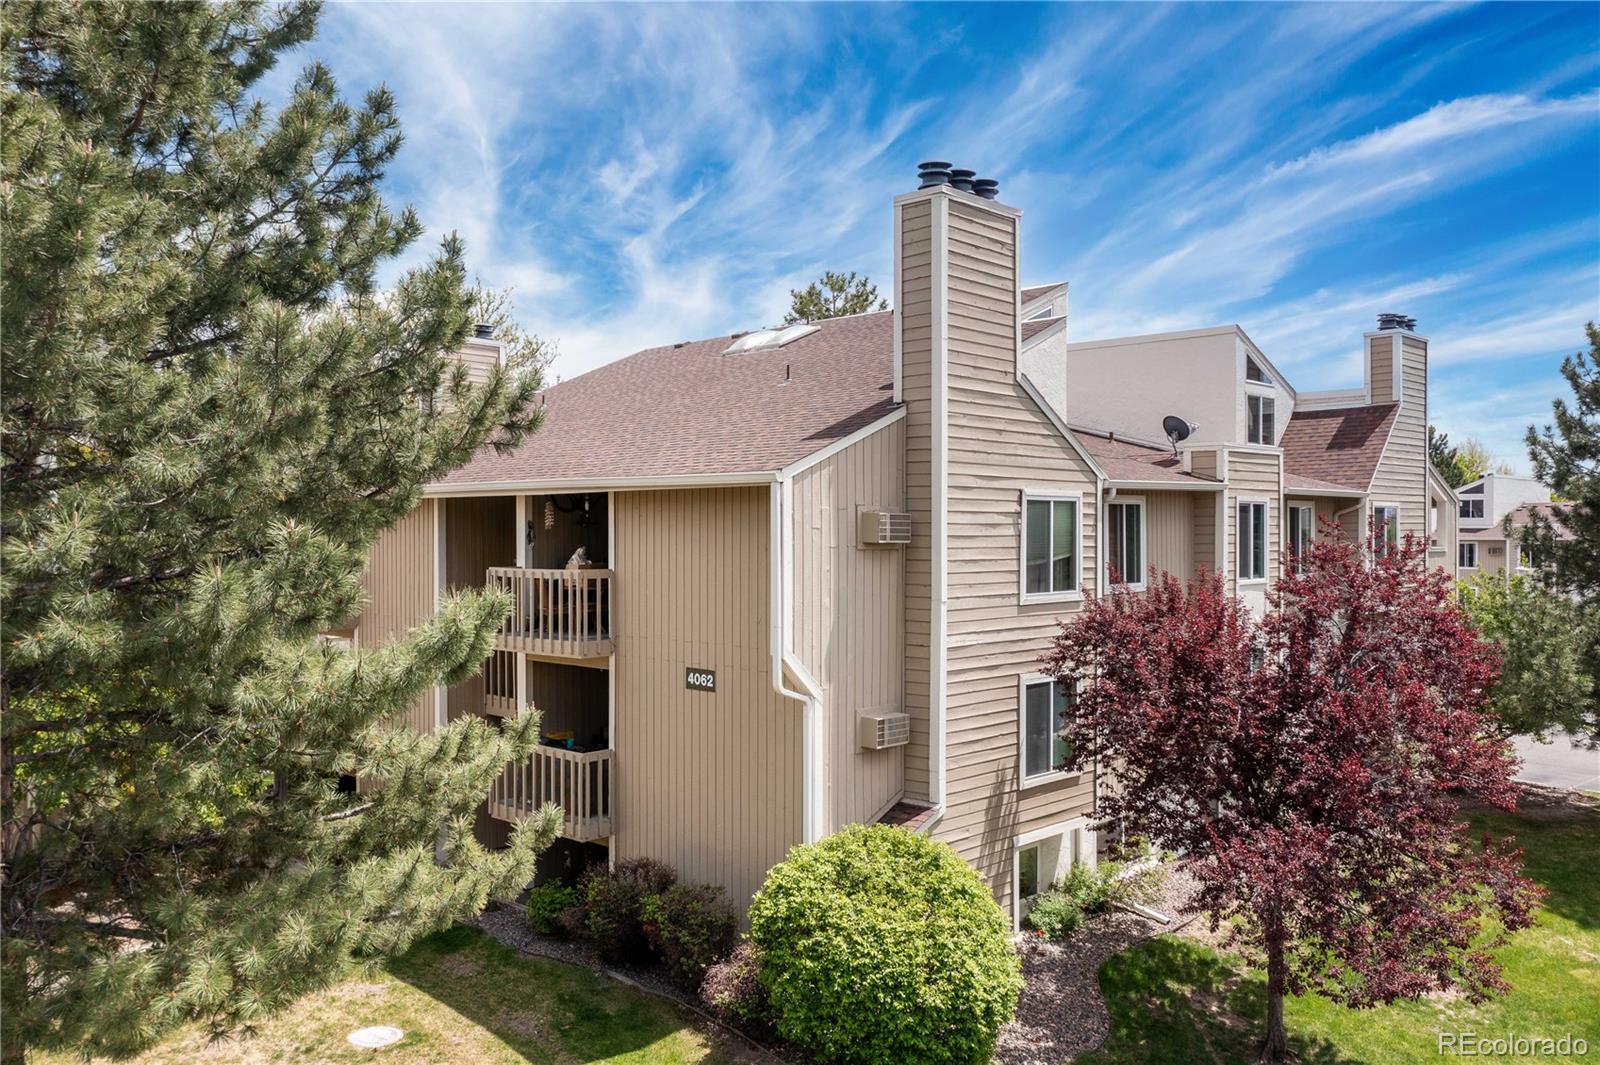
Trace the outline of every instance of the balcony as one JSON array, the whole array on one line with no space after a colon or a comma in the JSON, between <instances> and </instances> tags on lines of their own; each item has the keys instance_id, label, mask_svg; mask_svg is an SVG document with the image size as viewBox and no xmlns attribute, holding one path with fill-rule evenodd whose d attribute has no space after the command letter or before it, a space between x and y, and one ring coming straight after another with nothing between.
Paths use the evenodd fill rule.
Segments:
<instances>
[{"instance_id":1,"label":"balcony","mask_svg":"<svg viewBox=\"0 0 1600 1065\"><path fill-rule=\"evenodd\" d=\"M611 588L613 573L610 569L531 569L494 566L486 571L486 587L505 591L512 597L513 610L503 623L495 646L500 650L563 658L588 659L611 655L615 648L612 629Z\"/></svg>"},{"instance_id":2,"label":"balcony","mask_svg":"<svg viewBox=\"0 0 1600 1065\"><path fill-rule=\"evenodd\" d=\"M610 801L612 750L606 749L585 752L554 746L541 745L524 761L507 767L492 788L488 804L489 813L496 818L514 823L531 816L548 801L559 805L563 812L562 837L586 843L611 836Z\"/></svg>"}]
</instances>

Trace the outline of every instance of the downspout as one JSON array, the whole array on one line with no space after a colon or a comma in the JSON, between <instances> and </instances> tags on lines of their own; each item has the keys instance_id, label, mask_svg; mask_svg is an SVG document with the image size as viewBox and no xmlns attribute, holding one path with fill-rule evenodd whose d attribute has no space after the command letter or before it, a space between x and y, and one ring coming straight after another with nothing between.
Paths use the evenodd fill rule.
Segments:
<instances>
[{"instance_id":1,"label":"downspout","mask_svg":"<svg viewBox=\"0 0 1600 1065\"><path fill-rule=\"evenodd\" d=\"M799 701L802 705L802 842L813 842L819 838L824 818L821 809L822 790L820 778L822 769L820 730L822 716L822 695L815 680L801 662L788 650L792 601L792 539L788 519L792 511L792 480L786 475L782 475L770 488L769 548L770 562L769 623L772 687L780 697ZM797 682L798 689L789 687L785 682L785 671Z\"/></svg>"}]
</instances>

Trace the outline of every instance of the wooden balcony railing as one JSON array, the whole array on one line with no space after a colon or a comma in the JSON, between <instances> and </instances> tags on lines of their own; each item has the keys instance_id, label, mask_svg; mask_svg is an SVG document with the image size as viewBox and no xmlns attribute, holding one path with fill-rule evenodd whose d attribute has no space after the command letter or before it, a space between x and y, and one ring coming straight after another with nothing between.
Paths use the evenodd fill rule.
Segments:
<instances>
[{"instance_id":1,"label":"wooden balcony railing","mask_svg":"<svg viewBox=\"0 0 1600 1065\"><path fill-rule=\"evenodd\" d=\"M495 650L485 664L483 673L484 689L484 711L488 714L501 717L514 717L518 714L516 674L516 655L509 651Z\"/></svg>"},{"instance_id":2,"label":"wooden balcony railing","mask_svg":"<svg viewBox=\"0 0 1600 1065\"><path fill-rule=\"evenodd\" d=\"M489 811L492 816L513 823L531 816L547 802L557 803L563 811L562 837L584 842L608 838L611 834L611 749L581 752L541 744L526 760L507 767L493 787L489 800Z\"/></svg>"},{"instance_id":3,"label":"wooden balcony railing","mask_svg":"<svg viewBox=\"0 0 1600 1065\"><path fill-rule=\"evenodd\" d=\"M612 571L599 569L555 570L498 567L487 569L486 586L510 593L514 607L503 625L497 642L498 649L559 657L588 658L610 655L614 650L611 602Z\"/></svg>"}]
</instances>

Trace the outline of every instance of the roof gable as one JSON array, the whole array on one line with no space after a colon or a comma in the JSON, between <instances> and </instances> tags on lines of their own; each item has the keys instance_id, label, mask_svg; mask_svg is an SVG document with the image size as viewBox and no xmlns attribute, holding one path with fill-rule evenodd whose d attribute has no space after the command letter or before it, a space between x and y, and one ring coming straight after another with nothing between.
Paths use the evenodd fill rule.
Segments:
<instances>
[{"instance_id":1,"label":"roof gable","mask_svg":"<svg viewBox=\"0 0 1600 1065\"><path fill-rule=\"evenodd\" d=\"M1286 473L1361 491L1368 490L1391 431L1398 403L1294 412L1280 439Z\"/></svg>"}]
</instances>

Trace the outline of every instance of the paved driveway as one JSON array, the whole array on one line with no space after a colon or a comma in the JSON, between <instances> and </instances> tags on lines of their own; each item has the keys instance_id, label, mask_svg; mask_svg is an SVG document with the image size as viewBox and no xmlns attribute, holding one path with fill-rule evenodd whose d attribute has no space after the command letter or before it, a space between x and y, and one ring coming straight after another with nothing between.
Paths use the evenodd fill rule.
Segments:
<instances>
[{"instance_id":1,"label":"paved driveway","mask_svg":"<svg viewBox=\"0 0 1600 1065\"><path fill-rule=\"evenodd\" d=\"M1515 748L1523 763L1518 779L1531 783L1560 788L1600 792L1600 750L1588 750L1564 732L1552 735L1552 742L1543 744L1529 738L1520 736L1514 738Z\"/></svg>"}]
</instances>

